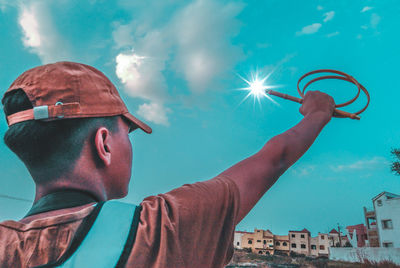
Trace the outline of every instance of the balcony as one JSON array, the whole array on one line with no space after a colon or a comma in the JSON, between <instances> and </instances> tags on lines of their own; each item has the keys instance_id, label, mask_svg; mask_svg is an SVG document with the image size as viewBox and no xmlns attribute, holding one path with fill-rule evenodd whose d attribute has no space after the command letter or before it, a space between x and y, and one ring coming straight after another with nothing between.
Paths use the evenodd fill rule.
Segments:
<instances>
[{"instance_id":1,"label":"balcony","mask_svg":"<svg viewBox=\"0 0 400 268\"><path fill-rule=\"evenodd\" d=\"M366 218L374 218L376 217L375 210L372 208L368 208L364 207L364 213Z\"/></svg>"}]
</instances>

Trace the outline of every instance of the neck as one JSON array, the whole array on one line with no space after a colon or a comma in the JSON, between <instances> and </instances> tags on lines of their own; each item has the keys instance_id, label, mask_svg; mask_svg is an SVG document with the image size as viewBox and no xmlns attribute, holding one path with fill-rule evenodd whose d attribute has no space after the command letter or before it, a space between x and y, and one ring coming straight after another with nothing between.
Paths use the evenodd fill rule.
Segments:
<instances>
[{"instance_id":1,"label":"neck","mask_svg":"<svg viewBox=\"0 0 400 268\"><path fill-rule=\"evenodd\" d=\"M44 184L36 184L36 191L34 203L35 203L40 199L45 196L52 193L62 191L69 190L73 190L86 192L92 196L99 201L105 201L109 199L103 185L98 183L94 183L93 184L91 180L67 178L61 178L51 182L47 182Z\"/></svg>"}]
</instances>

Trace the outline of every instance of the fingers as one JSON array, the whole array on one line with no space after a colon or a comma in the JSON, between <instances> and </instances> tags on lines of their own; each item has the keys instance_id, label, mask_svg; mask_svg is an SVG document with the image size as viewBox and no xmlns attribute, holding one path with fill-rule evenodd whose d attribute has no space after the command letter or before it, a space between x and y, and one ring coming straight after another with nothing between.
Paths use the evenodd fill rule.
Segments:
<instances>
[{"instance_id":1,"label":"fingers","mask_svg":"<svg viewBox=\"0 0 400 268\"><path fill-rule=\"evenodd\" d=\"M305 95L303 99L303 105L300 107L299 112L304 116L308 114L318 112L322 112L328 114L332 117L335 106L335 103L333 98L327 94L319 91L308 91Z\"/></svg>"}]
</instances>

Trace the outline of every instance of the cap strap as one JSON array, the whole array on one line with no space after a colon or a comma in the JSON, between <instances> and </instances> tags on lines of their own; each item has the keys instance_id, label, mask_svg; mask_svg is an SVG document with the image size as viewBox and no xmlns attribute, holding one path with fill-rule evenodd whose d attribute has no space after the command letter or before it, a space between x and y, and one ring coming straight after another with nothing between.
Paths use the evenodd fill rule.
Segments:
<instances>
[{"instance_id":1,"label":"cap strap","mask_svg":"<svg viewBox=\"0 0 400 268\"><path fill-rule=\"evenodd\" d=\"M52 105L48 106L46 105L34 107L33 109L26 110L19 112L13 114L7 117L7 121L9 126L21 122L29 120L41 120L58 118L62 118L66 116L71 118L71 115L78 115L80 112L80 104L76 102L72 103L68 103L64 104L57 103L56 105Z\"/></svg>"}]
</instances>

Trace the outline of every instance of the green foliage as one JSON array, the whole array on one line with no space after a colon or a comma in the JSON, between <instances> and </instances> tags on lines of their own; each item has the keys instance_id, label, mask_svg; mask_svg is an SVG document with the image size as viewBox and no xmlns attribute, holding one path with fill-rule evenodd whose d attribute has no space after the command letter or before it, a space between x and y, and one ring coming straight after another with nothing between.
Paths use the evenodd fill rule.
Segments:
<instances>
[{"instance_id":1,"label":"green foliage","mask_svg":"<svg viewBox=\"0 0 400 268\"><path fill-rule=\"evenodd\" d=\"M391 167L391 171L396 175L400 175L400 149L392 149L391 153L394 157L396 160L392 162Z\"/></svg>"}]
</instances>

